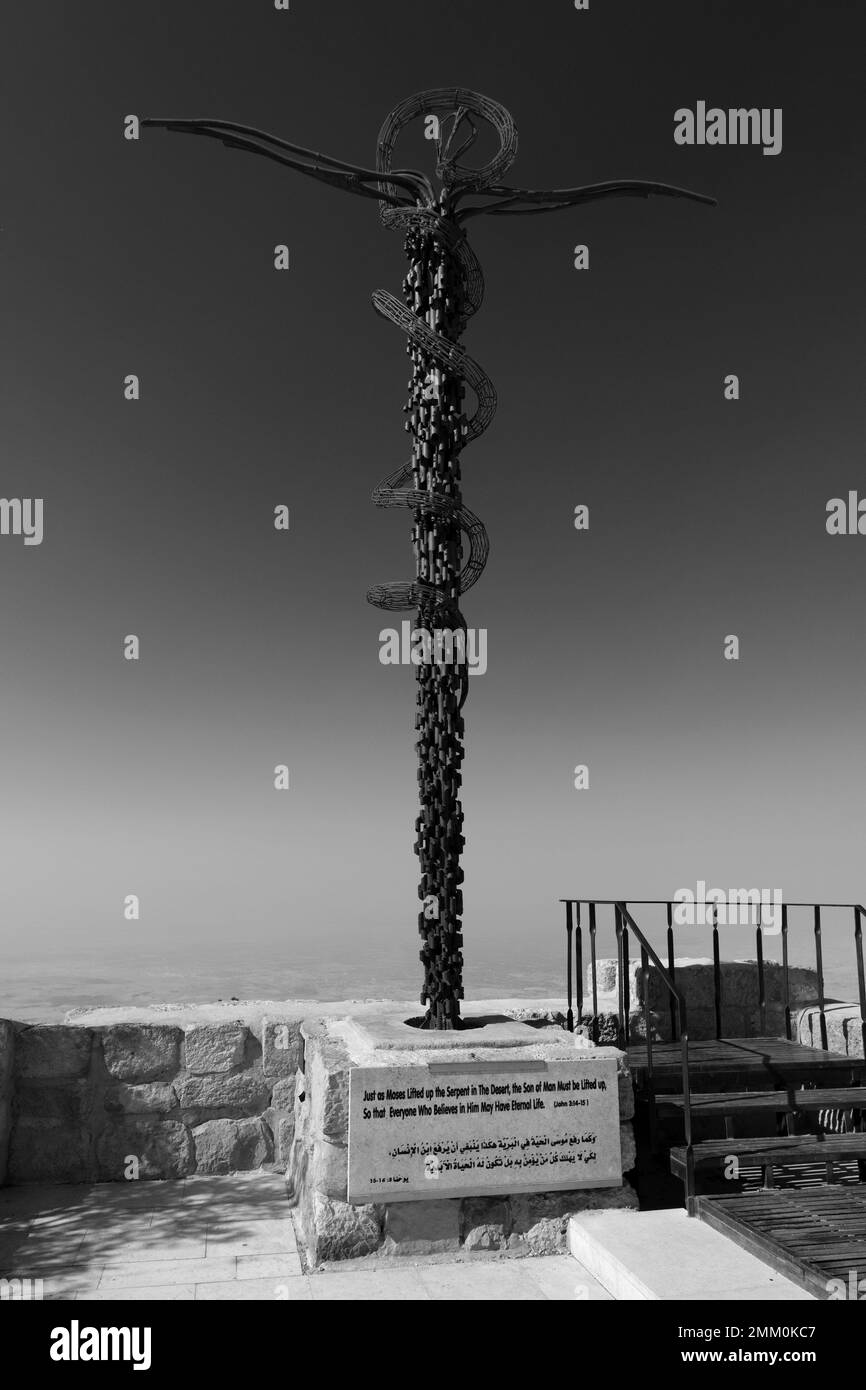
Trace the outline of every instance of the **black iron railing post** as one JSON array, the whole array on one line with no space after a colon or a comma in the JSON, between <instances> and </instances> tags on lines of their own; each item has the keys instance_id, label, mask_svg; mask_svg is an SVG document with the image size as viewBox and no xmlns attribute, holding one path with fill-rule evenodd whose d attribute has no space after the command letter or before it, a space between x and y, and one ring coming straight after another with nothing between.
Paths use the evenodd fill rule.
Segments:
<instances>
[{"instance_id":1,"label":"black iron railing post","mask_svg":"<svg viewBox=\"0 0 866 1390\"><path fill-rule=\"evenodd\" d=\"M647 1049L647 1069L650 1085L652 1085L653 1071L652 1040L652 1034L650 1010L650 979L649 956L645 945L641 942L641 961L644 1025Z\"/></svg>"},{"instance_id":2,"label":"black iron railing post","mask_svg":"<svg viewBox=\"0 0 866 1390\"><path fill-rule=\"evenodd\" d=\"M671 981L675 983L675 949L672 918L672 902L666 903L668 965ZM672 994L670 1000L671 1042L676 1042L678 1033L678 1021L676 1001Z\"/></svg>"},{"instance_id":3,"label":"black iron railing post","mask_svg":"<svg viewBox=\"0 0 866 1390\"><path fill-rule=\"evenodd\" d=\"M589 928L591 959L592 1012L594 1018L597 1018L598 1011L597 982L596 937L596 905L594 901L589 903Z\"/></svg>"},{"instance_id":4,"label":"black iron railing post","mask_svg":"<svg viewBox=\"0 0 866 1390\"><path fill-rule=\"evenodd\" d=\"M680 1037L684 1105L683 1116L686 1157L685 1206L689 1217L696 1216L695 1165L692 1126L689 1063L689 1038L685 997L678 994Z\"/></svg>"},{"instance_id":5,"label":"black iron railing post","mask_svg":"<svg viewBox=\"0 0 866 1390\"><path fill-rule=\"evenodd\" d=\"M623 930L621 914L619 904L614 904L617 957L618 999L618 1016L619 1046L623 1049L627 1047L623 999L624 985L622 965L622 942Z\"/></svg>"},{"instance_id":6,"label":"black iron railing post","mask_svg":"<svg viewBox=\"0 0 866 1390\"><path fill-rule=\"evenodd\" d=\"M824 1050L828 1050L828 1042L825 1006L822 948L821 905L814 905L814 928L816 959L816 967L818 978L818 993L821 1040L821 1046Z\"/></svg>"},{"instance_id":7,"label":"black iron railing post","mask_svg":"<svg viewBox=\"0 0 866 1390\"><path fill-rule=\"evenodd\" d=\"M767 1032L767 1013L763 947L762 924L761 907L758 906L758 919L756 929L756 941L758 976L758 993L760 1024L761 1035L765 1036Z\"/></svg>"},{"instance_id":8,"label":"black iron railing post","mask_svg":"<svg viewBox=\"0 0 866 1390\"><path fill-rule=\"evenodd\" d=\"M717 906L713 904L713 930L712 935L714 975L714 1001L716 1036L718 1041L722 1036L721 972L720 963L720 946L718 926L718 915Z\"/></svg>"},{"instance_id":9,"label":"black iron railing post","mask_svg":"<svg viewBox=\"0 0 866 1390\"><path fill-rule=\"evenodd\" d=\"M864 956L862 926L861 919L864 909L858 905L855 909L855 941L858 981L858 989L861 1019L861 1044L866 1057L866 976L864 976Z\"/></svg>"},{"instance_id":10,"label":"black iron railing post","mask_svg":"<svg viewBox=\"0 0 866 1390\"><path fill-rule=\"evenodd\" d=\"M623 903L622 930L622 969L625 1012L625 1047L629 1047L630 1039L630 1025L631 1003L629 948L629 936L626 924L627 904Z\"/></svg>"},{"instance_id":11,"label":"black iron railing post","mask_svg":"<svg viewBox=\"0 0 866 1390\"><path fill-rule=\"evenodd\" d=\"M566 934L567 956L567 1006L566 1025L569 1032L573 1032L574 1020L573 1010L572 961L573 908L572 900L567 900L565 904L566 908Z\"/></svg>"},{"instance_id":12,"label":"black iron railing post","mask_svg":"<svg viewBox=\"0 0 866 1390\"><path fill-rule=\"evenodd\" d=\"M788 940L788 905L783 903L782 912L782 951L783 973L783 988L785 1023L786 1036L787 1040L792 1041L792 1023L790 999Z\"/></svg>"},{"instance_id":13,"label":"black iron railing post","mask_svg":"<svg viewBox=\"0 0 866 1390\"><path fill-rule=\"evenodd\" d=\"M575 942L575 985L576 995L575 1000L578 1025L583 1021L583 961L582 934L580 910L580 902L576 901L576 911Z\"/></svg>"},{"instance_id":14,"label":"black iron railing post","mask_svg":"<svg viewBox=\"0 0 866 1390\"><path fill-rule=\"evenodd\" d=\"M648 1123L650 1152L655 1153L657 1146L657 1116L654 1085L651 1017L650 1012L650 978L649 957L645 944L641 941L641 966L644 1028L647 1052L647 1078L646 1087L648 1095Z\"/></svg>"}]
</instances>

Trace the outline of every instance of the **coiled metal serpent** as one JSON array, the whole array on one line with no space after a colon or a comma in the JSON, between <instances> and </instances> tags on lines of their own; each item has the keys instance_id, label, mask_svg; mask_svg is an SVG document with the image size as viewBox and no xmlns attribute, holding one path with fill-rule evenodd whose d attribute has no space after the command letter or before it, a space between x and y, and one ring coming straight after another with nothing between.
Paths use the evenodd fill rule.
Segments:
<instances>
[{"instance_id":1,"label":"coiled metal serpent","mask_svg":"<svg viewBox=\"0 0 866 1390\"><path fill-rule=\"evenodd\" d=\"M479 579L488 561L489 543L484 523L461 502L457 453L487 430L496 410L496 395L488 374L457 342L469 317L479 310L485 289L481 267L454 215L458 195L487 186L511 165L517 150L517 134L510 115L501 105L467 89L445 88L417 94L392 111L379 134L377 170L388 177L393 149L400 130L415 117L446 115L437 140L437 173L444 187L438 198L408 209L381 202L383 224L405 232L410 268L404 283L404 302L382 289L371 297L375 311L407 335L413 366L408 422L415 444L412 457L379 484L371 499L380 508L405 507L416 512L415 541L418 571L414 582L373 586L366 595L369 602L387 611L419 610L426 620L458 626L465 633L467 628L457 600ZM459 126L474 115L492 123L500 137L500 150L484 169L461 169L457 155L474 140L474 131L459 152L451 152ZM443 573L436 579L437 566L420 540L425 519L438 523L444 548L461 532L468 541L468 555L458 575ZM477 399L477 408L469 420L462 416L463 383L469 384ZM461 673L461 709L469 686L465 665ZM450 449L451 457L443 469L444 455Z\"/></svg>"},{"instance_id":2,"label":"coiled metal serpent","mask_svg":"<svg viewBox=\"0 0 866 1390\"><path fill-rule=\"evenodd\" d=\"M465 237L465 222L474 216L531 214L569 208L607 197L664 195L710 203L714 200L669 185L630 180L548 190L517 189L497 182L517 155L517 133L511 116L500 104L467 89L452 86L419 93L399 104L384 122L379 137L375 171L300 146L246 125L211 119L143 119L140 123L220 140L224 145L256 154L343 191L378 200L384 225L403 231L409 263L402 300L382 289L373 294L374 309L405 333L412 367L406 426L413 439L412 457L374 489L373 502L381 508L404 507L414 512L415 580L371 587L366 598L379 608L395 611L417 608L423 628L457 628L466 642L467 628L458 601L484 570L488 554L487 530L461 499L460 451L487 429L496 408L495 392L485 372L458 344L467 320L481 306L484 284L480 266ZM459 798L463 752L463 708L468 688L468 665L444 659L439 647L434 658L418 662L416 717L420 811L416 824L423 907L419 917L425 978L420 1001L427 1004L426 1025L435 1028L459 1027L462 986L462 810ZM436 170L441 186L437 193L428 177L415 169L392 170L393 149L404 126L418 118L436 118ZM459 162L478 137L477 120L493 128L499 147L487 164L475 170ZM471 417L464 414L464 386L469 385L478 403ZM477 194L483 202L459 206L465 194ZM462 537L466 537L469 551L464 564Z\"/></svg>"},{"instance_id":3,"label":"coiled metal serpent","mask_svg":"<svg viewBox=\"0 0 866 1390\"><path fill-rule=\"evenodd\" d=\"M481 307L484 285L481 269L455 216L457 198L467 191L484 189L512 163L518 143L513 123L504 108L475 93L453 88L422 92L401 105L388 117L378 139L377 168L386 182L394 143L403 126L418 116L439 120L437 169L442 191L410 208L381 202L384 225L403 231L409 263L402 300L382 289L373 294L373 308L405 334L412 367L407 426L413 441L412 456L373 491L373 504L383 508L402 507L414 511L415 581L374 586L366 596L377 607L392 611L418 609L421 628L451 631L450 663L433 656L418 665L417 714L420 810L416 824L423 907L418 919L425 976L421 999L429 1005L428 1022L437 1027L456 1027L462 988L462 807L459 799L464 727L461 713L468 692L467 629L459 598L482 576L490 545L483 522L461 501L461 450L487 430L496 409L495 389L483 368L458 344L468 318ZM484 170L462 170L452 146L463 121L473 126L464 149L475 139L474 115L492 123L500 136L500 149ZM476 408L468 418L463 409L466 384L476 396ZM454 664L454 635L463 637L462 660ZM461 565L464 535L469 552Z\"/></svg>"}]
</instances>

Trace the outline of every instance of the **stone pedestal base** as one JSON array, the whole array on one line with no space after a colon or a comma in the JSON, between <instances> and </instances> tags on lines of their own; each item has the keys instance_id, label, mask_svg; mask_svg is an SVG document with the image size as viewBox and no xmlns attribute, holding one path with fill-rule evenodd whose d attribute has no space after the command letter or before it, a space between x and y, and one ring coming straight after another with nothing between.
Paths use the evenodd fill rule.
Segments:
<instances>
[{"instance_id":1,"label":"stone pedestal base","mask_svg":"<svg viewBox=\"0 0 866 1390\"><path fill-rule=\"evenodd\" d=\"M634 1167L633 1094L624 1054L610 1048L589 1048L557 1026L536 1026L500 1017L456 1033L431 1033L407 1026L405 1012L389 1012L365 1021L309 1019L302 1024L303 1056L296 1086L295 1133L288 1175L299 1231L310 1264L375 1255L423 1255L494 1250L509 1255L540 1255L565 1252L568 1217L588 1209L637 1206L637 1199L627 1180L620 1186L532 1192L504 1190L493 1195L357 1204L348 1202L349 1073L353 1067L445 1063L517 1063L530 1057L556 1063L579 1057L616 1057L623 1173Z\"/></svg>"}]
</instances>

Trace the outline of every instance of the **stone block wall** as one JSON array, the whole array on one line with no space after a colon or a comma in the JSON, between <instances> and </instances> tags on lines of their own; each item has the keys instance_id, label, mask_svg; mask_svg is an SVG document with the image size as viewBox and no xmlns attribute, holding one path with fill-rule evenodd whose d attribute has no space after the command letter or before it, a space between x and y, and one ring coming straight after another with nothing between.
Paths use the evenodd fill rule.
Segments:
<instances>
[{"instance_id":1,"label":"stone block wall","mask_svg":"<svg viewBox=\"0 0 866 1390\"><path fill-rule=\"evenodd\" d=\"M12 1120L13 1068L14 1030L12 1024L4 1020L0 1020L0 1187L5 1183L7 1173L9 1142Z\"/></svg>"},{"instance_id":2,"label":"stone block wall","mask_svg":"<svg viewBox=\"0 0 866 1390\"><path fill-rule=\"evenodd\" d=\"M722 961L720 976L722 1035L726 1037L753 1037L762 1034L757 961ZM690 1037L694 1040L715 1038L716 1034L713 963L705 960L676 960L675 965L675 983L685 996ZM765 960L766 1034L784 1036L785 1024L782 966ZM649 983L650 1024L654 1041L669 1041L671 1036L670 995L657 970L651 965ZM636 1040L645 1036L642 972L639 959L630 959L629 964L628 993L631 1037ZM816 1000L818 992L817 974L811 969L791 967L789 971L790 1012L794 1015ZM598 1012L618 1012L618 962L614 959L600 959L597 963ZM584 1006L585 1012L592 1009L591 967L587 967Z\"/></svg>"},{"instance_id":3,"label":"stone block wall","mask_svg":"<svg viewBox=\"0 0 866 1390\"><path fill-rule=\"evenodd\" d=\"M228 1021L180 1027L146 1022L87 1027L0 1022L0 1183L71 1182L180 1178L196 1173L219 1174L257 1169L286 1170L294 1128L294 1091L301 1046L298 1017L287 1020L266 1017L258 1024Z\"/></svg>"}]
</instances>

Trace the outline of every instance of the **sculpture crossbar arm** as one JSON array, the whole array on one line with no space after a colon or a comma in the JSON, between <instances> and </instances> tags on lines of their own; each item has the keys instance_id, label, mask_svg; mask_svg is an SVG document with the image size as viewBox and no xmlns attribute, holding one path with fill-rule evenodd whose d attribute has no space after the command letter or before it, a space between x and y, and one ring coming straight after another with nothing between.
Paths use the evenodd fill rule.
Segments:
<instances>
[{"instance_id":1,"label":"sculpture crossbar arm","mask_svg":"<svg viewBox=\"0 0 866 1390\"><path fill-rule=\"evenodd\" d=\"M618 180L568 189L538 190L523 190L499 186L483 190L483 195L499 199L499 203L466 207L458 213L458 220L463 223L470 217L483 214L496 215L510 215L531 214L559 210L612 197L644 197L663 196L685 199L712 206L716 206L716 200L710 196L664 183L635 180Z\"/></svg>"},{"instance_id":2,"label":"sculpture crossbar arm","mask_svg":"<svg viewBox=\"0 0 866 1390\"><path fill-rule=\"evenodd\" d=\"M261 155L285 166L347 191L389 202L397 206L413 206L413 201L419 197L433 199L432 186L423 174L405 170L389 176L389 183L402 185L408 195L401 196L385 185L381 174L290 143L249 126L211 119L142 118L142 127L163 128L174 132L215 138L227 147Z\"/></svg>"},{"instance_id":3,"label":"sculpture crossbar arm","mask_svg":"<svg viewBox=\"0 0 866 1390\"><path fill-rule=\"evenodd\" d=\"M484 290L483 273L462 225L475 216L537 214L616 196L668 196L712 204L715 200L671 185L628 180L544 191L510 188L499 182L515 160L518 136L512 117L499 103L468 89L450 86L417 93L393 108L379 132L375 169L368 169L303 148L248 126L217 120L144 119L140 124L219 139L226 146L257 154L339 189L379 200L382 223L403 233L408 265L401 298L381 289L373 294L373 308L405 335L412 373L406 410L411 456L376 487L371 498L378 508L405 508L413 514L414 580L371 586L366 600L385 611L417 610L421 631L436 638L417 665L416 719L420 811L415 824L422 907L418 917L424 973L421 1002L427 1006L425 1026L441 1029L459 1028L463 993L462 888L463 811L460 799L464 733L463 708L468 691L467 630L459 599L480 578L489 556L487 529L462 501L461 454L491 425L497 398L489 376L459 343L468 320L481 307ZM435 146L438 190L423 172L390 167L402 129L422 117ZM485 166L468 166L460 160L476 142L482 123L492 127L499 145ZM465 387L475 395L475 410L466 414ZM490 201L479 204L461 202L473 194Z\"/></svg>"}]
</instances>

